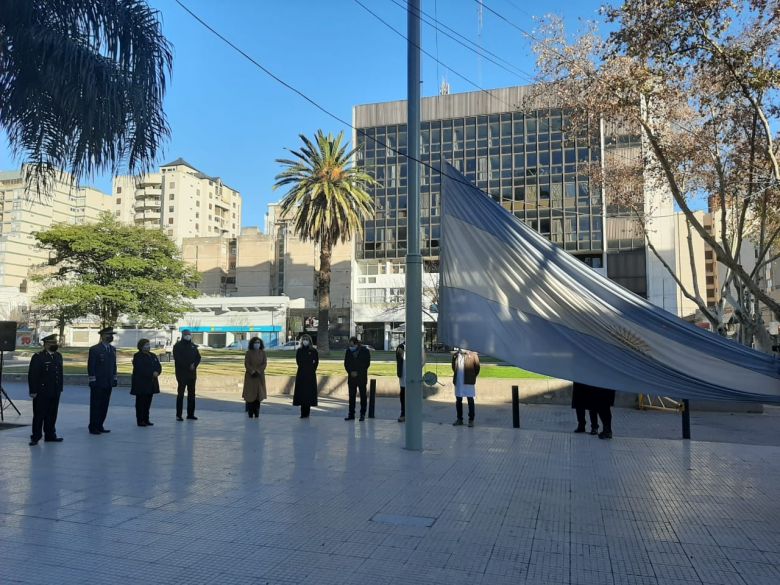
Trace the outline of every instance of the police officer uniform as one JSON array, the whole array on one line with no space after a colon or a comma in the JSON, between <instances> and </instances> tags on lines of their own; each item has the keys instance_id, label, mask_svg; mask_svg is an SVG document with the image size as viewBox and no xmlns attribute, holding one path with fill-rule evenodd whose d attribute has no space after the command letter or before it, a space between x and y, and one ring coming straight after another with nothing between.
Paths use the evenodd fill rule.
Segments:
<instances>
[{"instance_id":1,"label":"police officer uniform","mask_svg":"<svg viewBox=\"0 0 780 585\"><path fill-rule=\"evenodd\" d=\"M42 339L45 345L43 350L33 355L29 365L28 376L29 393L32 399L33 411L32 431L30 445L36 445L43 435L45 442L61 442L63 438L57 437L55 428L60 397L63 387L63 360L56 344L57 335L50 335Z\"/></svg>"},{"instance_id":2,"label":"police officer uniform","mask_svg":"<svg viewBox=\"0 0 780 585\"><path fill-rule=\"evenodd\" d=\"M178 421L182 421L184 394L186 388L187 394L187 420L197 420L195 413L195 405L197 370L201 357L197 345L183 335L173 348L173 356L175 364L175 373L177 384L176 416ZM190 331L185 329L182 333Z\"/></svg>"},{"instance_id":3,"label":"police officer uniform","mask_svg":"<svg viewBox=\"0 0 780 585\"><path fill-rule=\"evenodd\" d=\"M103 427L108 410L112 388L117 386L116 350L111 344L114 331L111 327L102 329L98 332L101 336L101 341L90 348L88 359L88 370L90 393L90 412L89 433L94 434L111 432ZM105 341L103 336L109 336Z\"/></svg>"}]
</instances>

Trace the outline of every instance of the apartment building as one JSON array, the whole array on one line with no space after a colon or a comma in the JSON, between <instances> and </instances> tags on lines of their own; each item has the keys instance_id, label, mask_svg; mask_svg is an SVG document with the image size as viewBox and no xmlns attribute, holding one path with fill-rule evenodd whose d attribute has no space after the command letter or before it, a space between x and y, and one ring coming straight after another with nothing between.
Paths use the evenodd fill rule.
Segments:
<instances>
[{"instance_id":1,"label":"apartment building","mask_svg":"<svg viewBox=\"0 0 780 585\"><path fill-rule=\"evenodd\" d=\"M35 284L30 281L31 272L48 262L48 252L37 248L34 233L46 230L57 224L82 224L97 221L101 213L111 210L111 196L91 187L85 187L72 184L70 175L62 173L52 183L48 193L40 194L27 188L23 170L0 172L0 289L13 289L22 293L34 293Z\"/></svg>"},{"instance_id":2,"label":"apartment building","mask_svg":"<svg viewBox=\"0 0 780 585\"><path fill-rule=\"evenodd\" d=\"M113 212L116 218L123 223L137 225L149 228L160 228L180 246L185 238L200 237L219 237L238 238L241 228L242 199L239 192L225 184L220 177L207 175L183 159L179 158L160 167L160 171L143 177L123 176L115 177L113 181Z\"/></svg>"}]
</instances>

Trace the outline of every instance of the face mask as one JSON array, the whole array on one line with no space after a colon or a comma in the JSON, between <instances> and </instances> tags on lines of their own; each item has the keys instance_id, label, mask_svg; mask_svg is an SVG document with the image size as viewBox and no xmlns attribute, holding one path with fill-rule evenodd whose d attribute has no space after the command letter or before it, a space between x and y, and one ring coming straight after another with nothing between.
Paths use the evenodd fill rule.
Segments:
<instances>
[{"instance_id":1,"label":"face mask","mask_svg":"<svg viewBox=\"0 0 780 585\"><path fill-rule=\"evenodd\" d=\"M350 346L350 350L354 352L357 351L358 347L358 346L353 344L351 345Z\"/></svg>"},{"instance_id":2,"label":"face mask","mask_svg":"<svg viewBox=\"0 0 780 585\"><path fill-rule=\"evenodd\" d=\"M302 344L304 347L308 347L309 346L309 342L308 340L304 340L303 342L302 340Z\"/></svg>"},{"instance_id":3,"label":"face mask","mask_svg":"<svg viewBox=\"0 0 780 585\"><path fill-rule=\"evenodd\" d=\"M50 344L48 348L48 351L52 352L56 352L57 351L59 347L58 344Z\"/></svg>"},{"instance_id":4,"label":"face mask","mask_svg":"<svg viewBox=\"0 0 780 585\"><path fill-rule=\"evenodd\" d=\"M142 350L146 352L149 352L150 350L150 344L146 344L142 346Z\"/></svg>"},{"instance_id":5,"label":"face mask","mask_svg":"<svg viewBox=\"0 0 780 585\"><path fill-rule=\"evenodd\" d=\"M105 343L112 343L114 339L114 336L112 335L107 335L105 338Z\"/></svg>"},{"instance_id":6,"label":"face mask","mask_svg":"<svg viewBox=\"0 0 780 585\"><path fill-rule=\"evenodd\" d=\"M261 349L260 348L260 344L259 343L256 343L252 344L252 349L257 350Z\"/></svg>"},{"instance_id":7,"label":"face mask","mask_svg":"<svg viewBox=\"0 0 780 585\"><path fill-rule=\"evenodd\" d=\"M183 338L183 340L187 341L191 341L192 338L191 335L184 335Z\"/></svg>"}]
</instances>

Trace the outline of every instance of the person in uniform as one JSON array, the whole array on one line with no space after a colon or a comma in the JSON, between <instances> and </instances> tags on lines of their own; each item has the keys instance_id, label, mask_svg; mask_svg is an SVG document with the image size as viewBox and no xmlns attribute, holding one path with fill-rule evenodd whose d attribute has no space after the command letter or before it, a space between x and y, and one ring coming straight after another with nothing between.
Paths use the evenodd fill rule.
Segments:
<instances>
[{"instance_id":1,"label":"person in uniform","mask_svg":"<svg viewBox=\"0 0 780 585\"><path fill-rule=\"evenodd\" d=\"M195 413L195 386L197 375L197 368L201 360L198 346L193 343L190 329L183 329L182 338L174 345L173 352L177 385L176 415L177 421L182 421L184 393L187 389L187 420L197 420Z\"/></svg>"},{"instance_id":2,"label":"person in uniform","mask_svg":"<svg viewBox=\"0 0 780 585\"><path fill-rule=\"evenodd\" d=\"M53 334L42 338L43 350L33 355L29 365L28 376L29 395L32 399L33 407L32 432L29 445L36 446L43 435L45 442L62 442L62 438L57 436L55 427L57 418L60 395L63 390L63 357L58 351L57 336Z\"/></svg>"},{"instance_id":3,"label":"person in uniform","mask_svg":"<svg viewBox=\"0 0 780 585\"><path fill-rule=\"evenodd\" d=\"M88 370L90 393L90 412L89 433L96 435L111 432L104 425L110 401L112 389L117 386L117 374L116 351L112 344L114 337L114 330L110 327L102 329L98 332L100 336L100 342L90 348L88 358Z\"/></svg>"},{"instance_id":4,"label":"person in uniform","mask_svg":"<svg viewBox=\"0 0 780 585\"><path fill-rule=\"evenodd\" d=\"M134 355L132 363L133 367L132 373L130 394L136 396L136 413L137 425L141 427L153 426L149 419L150 408L154 394L160 393L159 382L158 378L161 372L161 365L157 355L151 352L151 345L149 339L140 339L137 345L139 351Z\"/></svg>"},{"instance_id":5,"label":"person in uniform","mask_svg":"<svg viewBox=\"0 0 780 585\"><path fill-rule=\"evenodd\" d=\"M359 420L364 422L367 406L367 394L368 372L371 360L370 352L354 335L350 340L350 345L345 354L344 365L345 369L348 374L349 407L348 414L345 420L350 421L355 419L356 396L358 391L360 392L360 415Z\"/></svg>"}]
</instances>

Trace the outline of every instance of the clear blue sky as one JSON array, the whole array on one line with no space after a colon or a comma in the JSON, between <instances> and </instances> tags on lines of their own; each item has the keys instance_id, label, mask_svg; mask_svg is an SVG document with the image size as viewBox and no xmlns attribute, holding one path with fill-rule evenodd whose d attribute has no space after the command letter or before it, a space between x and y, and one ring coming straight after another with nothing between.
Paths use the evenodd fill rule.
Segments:
<instances>
[{"instance_id":1,"label":"clear blue sky","mask_svg":"<svg viewBox=\"0 0 780 585\"><path fill-rule=\"evenodd\" d=\"M284 147L298 147L298 133L311 135L319 128L329 131L349 130L281 86L220 41L171 0L149 0L162 13L164 32L175 48L174 68L165 106L173 134L159 163L182 157L206 173L221 176L226 183L240 191L244 200L243 226L262 225L268 203L279 199L283 193L271 189L278 166L274 161L285 154ZM277 2L250 0L181 0L259 62L345 120L351 120L352 105L406 98L406 41L369 14L353 0L286 0ZM475 0L422 0L423 11L465 36L527 72L534 72L534 61L526 36L484 8L481 33ZM523 29L533 31L532 14L556 13L565 16L570 29L576 29L578 18L596 19L600 0L553 0L535 4L524 0L485 0L485 4ZM528 83L527 78L509 73L469 51L440 33L438 37L438 59L486 89ZM445 74L453 92L474 91L475 87L423 55L423 96L435 95ZM392 0L360 0L394 27L406 34L406 12ZM423 23L423 48L436 56L436 36L433 29ZM0 169L18 168L20 162L11 159L4 141L0 146ZM112 182L106 175L88 181L109 193Z\"/></svg>"}]
</instances>

